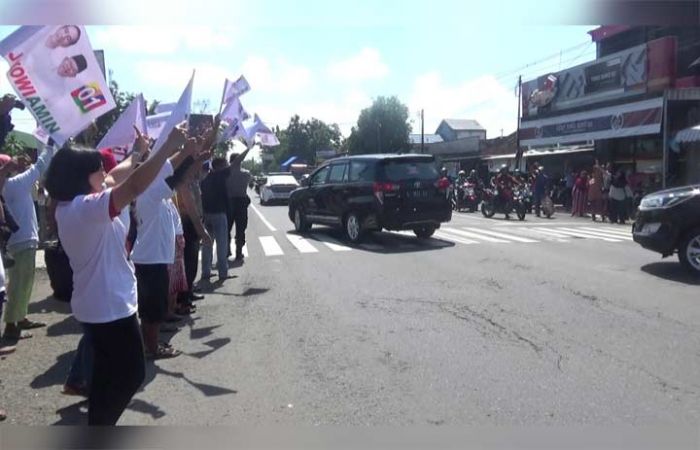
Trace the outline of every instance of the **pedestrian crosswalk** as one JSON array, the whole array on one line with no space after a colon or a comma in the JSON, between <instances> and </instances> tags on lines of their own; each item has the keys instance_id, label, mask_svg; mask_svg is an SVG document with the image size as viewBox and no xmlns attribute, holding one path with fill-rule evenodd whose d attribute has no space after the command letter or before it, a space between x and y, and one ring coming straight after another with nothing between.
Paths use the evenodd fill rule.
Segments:
<instances>
[{"instance_id":1,"label":"pedestrian crosswalk","mask_svg":"<svg viewBox=\"0 0 700 450\"><path fill-rule=\"evenodd\" d=\"M451 224L436 231L432 239L420 240L410 231L372 233L365 241L355 246L345 243L336 230L320 228L304 235L300 235L293 232L277 233L252 239L244 249L244 253L269 257L337 252L368 251L372 252L391 251L409 251L413 249L437 248L458 245L532 245L540 243L571 243L577 241L587 241L611 243L621 243L633 241L630 229L607 226L540 226L536 225L522 226L498 226L488 227L462 226Z\"/></svg>"}]
</instances>

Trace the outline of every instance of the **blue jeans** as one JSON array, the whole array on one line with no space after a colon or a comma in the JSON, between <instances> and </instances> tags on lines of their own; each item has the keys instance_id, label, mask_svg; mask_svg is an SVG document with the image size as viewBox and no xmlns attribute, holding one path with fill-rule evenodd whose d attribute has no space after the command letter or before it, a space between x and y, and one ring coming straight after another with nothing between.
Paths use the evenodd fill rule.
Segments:
<instances>
[{"instance_id":1,"label":"blue jeans","mask_svg":"<svg viewBox=\"0 0 700 450\"><path fill-rule=\"evenodd\" d=\"M78 387L84 387L88 393L90 390L92 378L94 354L93 346L88 327L82 325L83 331L83 335L80 339L76 353L74 355L69 374L66 380L67 385Z\"/></svg>"},{"instance_id":2,"label":"blue jeans","mask_svg":"<svg viewBox=\"0 0 700 450\"><path fill-rule=\"evenodd\" d=\"M226 213L221 213L217 214L204 214L204 226L209 234L216 243L217 251L217 268L220 279L226 278L228 273L228 226ZM202 246L202 278L206 280L210 277L213 257L213 244Z\"/></svg>"}]
</instances>

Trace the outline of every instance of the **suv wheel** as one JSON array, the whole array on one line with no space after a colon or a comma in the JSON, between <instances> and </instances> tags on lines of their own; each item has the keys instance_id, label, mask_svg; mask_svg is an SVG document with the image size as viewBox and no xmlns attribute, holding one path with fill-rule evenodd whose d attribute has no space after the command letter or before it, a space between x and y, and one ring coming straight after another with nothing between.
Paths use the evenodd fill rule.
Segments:
<instances>
[{"instance_id":1,"label":"suv wheel","mask_svg":"<svg viewBox=\"0 0 700 450\"><path fill-rule=\"evenodd\" d=\"M416 228L413 230L415 235L420 239L427 239L431 237L435 232L437 228L430 226L425 226L427 227Z\"/></svg>"},{"instance_id":2,"label":"suv wheel","mask_svg":"<svg viewBox=\"0 0 700 450\"><path fill-rule=\"evenodd\" d=\"M361 221L358 215L354 212L350 212L346 217L344 223L344 230L346 238L352 243L356 243L360 242L362 238L363 232L361 225Z\"/></svg>"},{"instance_id":3,"label":"suv wheel","mask_svg":"<svg viewBox=\"0 0 700 450\"><path fill-rule=\"evenodd\" d=\"M300 207L294 208L294 220L295 230L300 233L306 232L311 229L312 224L308 222L305 215Z\"/></svg>"},{"instance_id":4,"label":"suv wheel","mask_svg":"<svg viewBox=\"0 0 700 450\"><path fill-rule=\"evenodd\" d=\"M687 234L680 244L678 252L678 257L681 264L690 272L697 276L700 276L700 228L696 228Z\"/></svg>"}]
</instances>

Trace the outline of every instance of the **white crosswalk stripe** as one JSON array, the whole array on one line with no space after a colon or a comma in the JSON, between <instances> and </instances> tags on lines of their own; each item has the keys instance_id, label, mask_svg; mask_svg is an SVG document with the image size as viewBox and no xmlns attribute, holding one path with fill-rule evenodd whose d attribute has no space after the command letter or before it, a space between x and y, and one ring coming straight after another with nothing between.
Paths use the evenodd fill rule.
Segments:
<instances>
[{"instance_id":1,"label":"white crosswalk stripe","mask_svg":"<svg viewBox=\"0 0 700 450\"><path fill-rule=\"evenodd\" d=\"M476 233L464 231L459 229L449 228L442 228L443 231L449 233L458 235L466 237L466 238L479 240L494 243L508 243L509 241L488 236Z\"/></svg>"},{"instance_id":2,"label":"white crosswalk stripe","mask_svg":"<svg viewBox=\"0 0 700 450\"><path fill-rule=\"evenodd\" d=\"M622 239L632 241L633 239L630 233L625 233L617 232L602 230L597 230L593 228L587 227L581 227L580 229L591 233L595 233L603 236Z\"/></svg>"},{"instance_id":3,"label":"white crosswalk stripe","mask_svg":"<svg viewBox=\"0 0 700 450\"><path fill-rule=\"evenodd\" d=\"M320 241L329 248L334 251L351 251L352 249L342 244L336 240L329 237L323 234L316 233L312 235L314 239Z\"/></svg>"},{"instance_id":4,"label":"white crosswalk stripe","mask_svg":"<svg viewBox=\"0 0 700 450\"><path fill-rule=\"evenodd\" d=\"M599 231L590 231L580 228L562 228L563 231L575 231L584 233L593 236L597 236L603 238L607 238L617 240L619 241L624 240L632 240L631 237L619 235L609 234L605 232Z\"/></svg>"},{"instance_id":5,"label":"white crosswalk stripe","mask_svg":"<svg viewBox=\"0 0 700 450\"><path fill-rule=\"evenodd\" d=\"M260 236L259 240L262 246L264 252L266 256L279 256L285 254L273 236Z\"/></svg>"},{"instance_id":6,"label":"white crosswalk stripe","mask_svg":"<svg viewBox=\"0 0 700 450\"><path fill-rule=\"evenodd\" d=\"M299 252L304 253L314 253L319 252L309 241L298 235L292 234L287 234L286 237L290 242Z\"/></svg>"},{"instance_id":7,"label":"white crosswalk stripe","mask_svg":"<svg viewBox=\"0 0 700 450\"><path fill-rule=\"evenodd\" d=\"M599 236L581 231L573 230L574 231L561 228L557 228L556 232L562 234L582 238L586 238L603 240L609 242L622 242L622 239L616 239Z\"/></svg>"},{"instance_id":8,"label":"white crosswalk stripe","mask_svg":"<svg viewBox=\"0 0 700 450\"><path fill-rule=\"evenodd\" d=\"M571 236L562 234L555 231L551 229L545 228L533 227L532 230L536 232L554 239L560 242L570 242Z\"/></svg>"},{"instance_id":9,"label":"white crosswalk stripe","mask_svg":"<svg viewBox=\"0 0 700 450\"><path fill-rule=\"evenodd\" d=\"M463 229L474 232L478 232L499 238L510 240L517 242L526 243L534 243L538 242L538 241L509 234L501 233L493 231L467 227Z\"/></svg>"},{"instance_id":10,"label":"white crosswalk stripe","mask_svg":"<svg viewBox=\"0 0 700 450\"><path fill-rule=\"evenodd\" d=\"M620 235L630 237L632 234L630 230L617 229L613 229L601 227L602 228L588 227L581 227L581 229L593 231L602 232L608 233L614 235Z\"/></svg>"},{"instance_id":11,"label":"white crosswalk stripe","mask_svg":"<svg viewBox=\"0 0 700 450\"><path fill-rule=\"evenodd\" d=\"M472 244L476 244L479 242L472 240L468 239L450 235L446 233L441 232L437 231L434 236L440 239L459 243L467 245Z\"/></svg>"}]
</instances>

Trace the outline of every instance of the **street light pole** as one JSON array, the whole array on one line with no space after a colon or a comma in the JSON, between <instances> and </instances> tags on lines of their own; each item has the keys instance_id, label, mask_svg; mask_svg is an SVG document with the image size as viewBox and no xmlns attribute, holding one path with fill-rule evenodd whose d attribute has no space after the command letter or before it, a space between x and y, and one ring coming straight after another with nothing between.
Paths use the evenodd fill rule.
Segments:
<instances>
[{"instance_id":1,"label":"street light pole","mask_svg":"<svg viewBox=\"0 0 700 450\"><path fill-rule=\"evenodd\" d=\"M422 154L425 153L424 146L424 111L425 110L421 109L421 152Z\"/></svg>"},{"instance_id":2,"label":"street light pole","mask_svg":"<svg viewBox=\"0 0 700 450\"><path fill-rule=\"evenodd\" d=\"M380 134L381 126L381 122L378 122L377 125L377 153L381 153L381 143Z\"/></svg>"}]
</instances>

